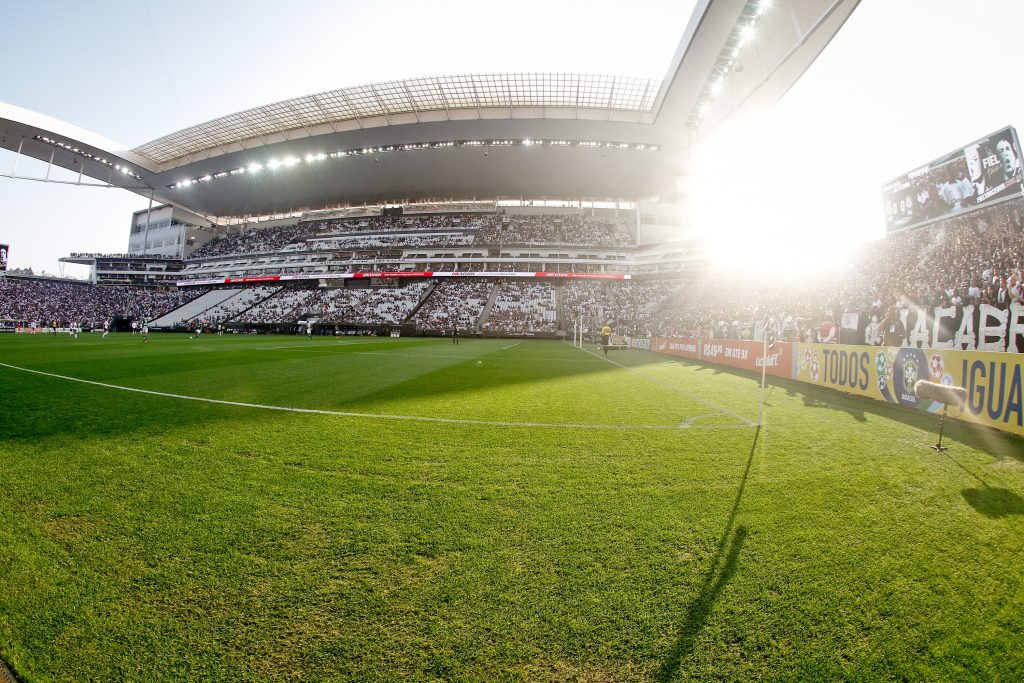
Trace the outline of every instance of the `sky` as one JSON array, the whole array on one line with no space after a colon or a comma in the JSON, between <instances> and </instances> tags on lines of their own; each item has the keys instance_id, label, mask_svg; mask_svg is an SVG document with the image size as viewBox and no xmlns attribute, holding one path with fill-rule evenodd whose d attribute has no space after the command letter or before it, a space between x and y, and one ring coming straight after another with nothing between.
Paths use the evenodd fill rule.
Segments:
<instances>
[{"instance_id":1,"label":"sky","mask_svg":"<svg viewBox=\"0 0 1024 683\"><path fill-rule=\"evenodd\" d=\"M594 73L663 78L695 1L571 2L525 0L509 5L475 0L274 2L111 0L96 2L6 0L4 15L8 30L0 46L0 101L44 113L131 147L183 127L260 104L344 86L424 75L525 71ZM1018 33L1024 22L1024 4L1016 0L989 0L968 4L946 0L863 0L844 28L782 101L752 124L711 137L700 148L692 195L698 229L729 238L719 244L719 256L736 264L798 256L822 267L850 253L850 247L885 234L879 187L894 177L1003 126L1024 124L1024 91L1013 84L1021 63ZM0 243L11 243L11 266L58 272L58 258L74 251L119 252L126 250L131 212L145 208L147 200L126 191L75 187L0 178ZM42 174L39 165L21 163L18 172ZM14 154L1 152L0 168L9 169ZM82 276L85 272L69 265L65 274Z\"/></svg>"}]
</instances>

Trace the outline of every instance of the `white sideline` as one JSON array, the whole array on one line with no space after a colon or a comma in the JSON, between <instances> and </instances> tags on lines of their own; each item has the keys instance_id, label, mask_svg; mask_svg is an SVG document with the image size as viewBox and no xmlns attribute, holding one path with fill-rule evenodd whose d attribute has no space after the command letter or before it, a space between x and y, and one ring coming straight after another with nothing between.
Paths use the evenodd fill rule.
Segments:
<instances>
[{"instance_id":1,"label":"white sideline","mask_svg":"<svg viewBox=\"0 0 1024 683\"><path fill-rule=\"evenodd\" d=\"M0 362L0 366L18 371L106 388L161 397L240 407L287 412L363 418L486 426L627 430L733 429L746 428L753 425L734 426L730 425L688 426L654 425L552 423L476 420L408 415L392 415L302 408L240 402L170 393L123 386L41 371Z\"/></svg>"}]
</instances>

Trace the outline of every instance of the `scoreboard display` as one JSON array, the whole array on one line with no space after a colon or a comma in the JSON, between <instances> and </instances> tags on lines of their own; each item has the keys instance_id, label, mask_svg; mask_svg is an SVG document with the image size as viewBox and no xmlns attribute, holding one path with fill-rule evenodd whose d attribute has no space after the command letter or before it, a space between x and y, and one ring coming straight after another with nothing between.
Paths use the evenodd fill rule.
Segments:
<instances>
[{"instance_id":1,"label":"scoreboard display","mask_svg":"<svg viewBox=\"0 0 1024 683\"><path fill-rule=\"evenodd\" d=\"M882 188L887 233L895 233L1013 196L1022 195L1021 149L1015 129L1008 127L969 144L895 179Z\"/></svg>"}]
</instances>

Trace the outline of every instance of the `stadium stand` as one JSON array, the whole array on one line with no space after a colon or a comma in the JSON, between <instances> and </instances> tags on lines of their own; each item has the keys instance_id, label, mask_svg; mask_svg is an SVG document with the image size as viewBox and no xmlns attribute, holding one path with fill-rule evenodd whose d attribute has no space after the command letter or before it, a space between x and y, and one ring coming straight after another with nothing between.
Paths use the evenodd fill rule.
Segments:
<instances>
[{"instance_id":1,"label":"stadium stand","mask_svg":"<svg viewBox=\"0 0 1024 683\"><path fill-rule=\"evenodd\" d=\"M882 343L876 327L891 308L990 305L1003 309L1024 298L1024 203L1016 199L888 237L853 254L853 269L830 278L767 283L736 274L615 281L572 281L559 285L489 280L443 281L433 287L423 281L397 288L312 290L267 288L165 291L128 287L102 287L65 281L10 276L0 281L0 320L14 321L99 323L116 315L139 319L159 317L152 326L171 327L191 320L253 324L284 324L308 313L319 317L324 324L395 325L410 319L421 330L448 330L453 324L499 334L554 333L569 328L581 314L588 326L610 323L622 334L744 339L757 333L757 320L773 320L771 331L778 338L840 341L834 330L844 317L860 320L856 334L844 332L843 342ZM231 268L259 276L277 272L339 272L420 271L437 266L475 271L514 271L539 268L546 255L527 253L486 262L473 255L461 262L462 253L402 253L401 246L462 246L476 229L474 244L486 258L498 253L480 244L576 240L621 245L629 239L624 226L612 220L568 215L510 216L475 214L467 216L349 218L239 233L219 240L220 247L204 247L205 253L278 251L256 257L225 255L203 261L189 260L186 273L199 277L215 276ZM317 243L335 252L331 256L285 252L280 249ZM578 273L594 269L593 262L571 266ZM595 245L595 258L620 257L608 254ZM630 265L614 266L628 272Z\"/></svg>"},{"instance_id":2,"label":"stadium stand","mask_svg":"<svg viewBox=\"0 0 1024 683\"><path fill-rule=\"evenodd\" d=\"M215 238L194 251L187 260L193 262L217 257L301 251L325 251L345 249L486 245L568 245L610 248L627 248L635 245L624 222L577 215L502 216L493 214L472 215L442 215L396 218L370 217L300 222L295 225L250 229Z\"/></svg>"},{"instance_id":3,"label":"stadium stand","mask_svg":"<svg viewBox=\"0 0 1024 683\"><path fill-rule=\"evenodd\" d=\"M553 333L558 330L557 301L555 287L547 283L507 282L499 285L499 289L486 320L482 324L482 331L504 334L520 334Z\"/></svg>"},{"instance_id":4,"label":"stadium stand","mask_svg":"<svg viewBox=\"0 0 1024 683\"><path fill-rule=\"evenodd\" d=\"M295 225L289 226L255 229L251 229L228 235L214 238L194 251L191 255L192 259L205 258L218 256L251 253L266 253L279 251L292 242L311 235L308 226Z\"/></svg>"},{"instance_id":5,"label":"stadium stand","mask_svg":"<svg viewBox=\"0 0 1024 683\"><path fill-rule=\"evenodd\" d=\"M316 289L288 288L283 288L274 295L258 303L235 318L233 322L255 324L271 324L294 323L310 309L309 302L315 298L318 293Z\"/></svg>"},{"instance_id":6,"label":"stadium stand","mask_svg":"<svg viewBox=\"0 0 1024 683\"><path fill-rule=\"evenodd\" d=\"M418 329L429 330L448 330L456 324L463 329L475 329L491 294L494 284L489 281L451 281L440 283L429 295L413 317Z\"/></svg>"},{"instance_id":7,"label":"stadium stand","mask_svg":"<svg viewBox=\"0 0 1024 683\"><path fill-rule=\"evenodd\" d=\"M183 325L187 322L201 317L205 312L214 308L220 304L237 295L242 291L239 287L231 289L218 289L208 291L201 296L190 301L184 305L150 322L150 326L156 328L165 328Z\"/></svg>"},{"instance_id":8,"label":"stadium stand","mask_svg":"<svg viewBox=\"0 0 1024 683\"><path fill-rule=\"evenodd\" d=\"M268 298L278 291L280 287L257 286L239 290L232 296L183 322L199 322L204 326L213 325L228 322L261 301Z\"/></svg>"},{"instance_id":9,"label":"stadium stand","mask_svg":"<svg viewBox=\"0 0 1024 683\"><path fill-rule=\"evenodd\" d=\"M123 287L99 287L86 283L15 277L2 277L0 281L0 319L11 323L49 325L55 321L62 327L72 323L98 327L116 317L142 321L151 319L171 311L208 291L204 287L187 290L160 290L149 288Z\"/></svg>"},{"instance_id":10,"label":"stadium stand","mask_svg":"<svg viewBox=\"0 0 1024 683\"><path fill-rule=\"evenodd\" d=\"M307 303L313 311L322 310L318 323L340 323L356 325L389 325L398 324L404 321L421 299L428 286L428 282L417 282L400 287L368 289L342 288L322 291Z\"/></svg>"}]
</instances>

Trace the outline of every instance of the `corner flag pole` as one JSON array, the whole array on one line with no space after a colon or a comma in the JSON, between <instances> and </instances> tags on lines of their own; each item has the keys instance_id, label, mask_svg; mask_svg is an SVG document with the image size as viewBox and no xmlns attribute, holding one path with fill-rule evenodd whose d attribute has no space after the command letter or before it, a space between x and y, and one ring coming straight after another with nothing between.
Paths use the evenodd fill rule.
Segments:
<instances>
[{"instance_id":1,"label":"corner flag pole","mask_svg":"<svg viewBox=\"0 0 1024 683\"><path fill-rule=\"evenodd\" d=\"M761 380L759 408L758 427L762 427L763 421L764 405L766 381L766 374L768 350L768 317L766 313L762 329L763 346L763 350L761 358L762 375Z\"/></svg>"}]
</instances>

